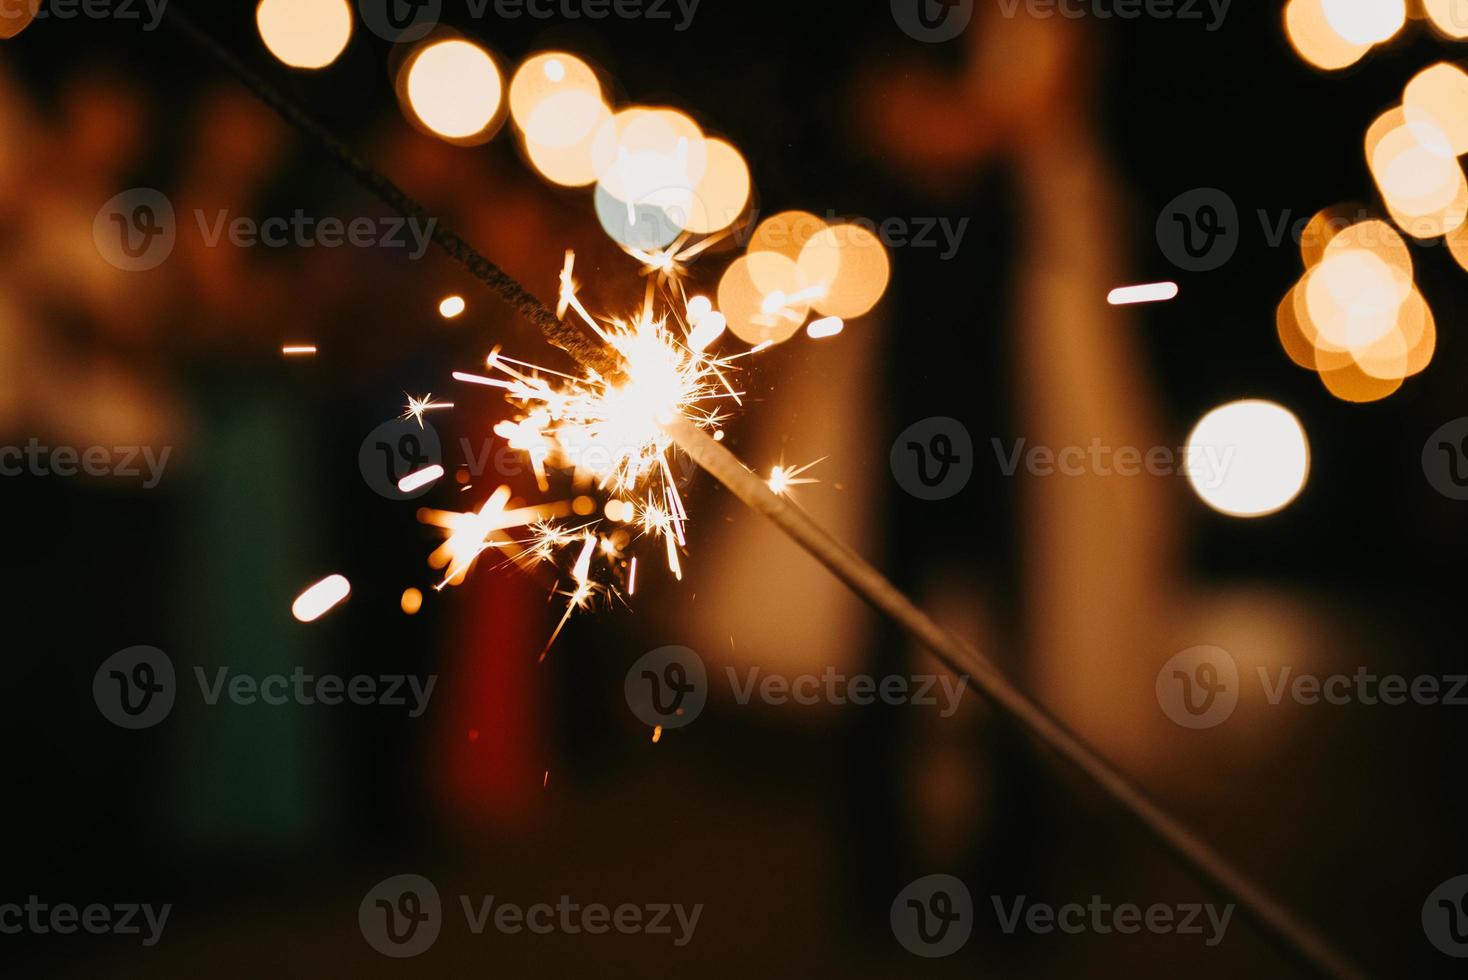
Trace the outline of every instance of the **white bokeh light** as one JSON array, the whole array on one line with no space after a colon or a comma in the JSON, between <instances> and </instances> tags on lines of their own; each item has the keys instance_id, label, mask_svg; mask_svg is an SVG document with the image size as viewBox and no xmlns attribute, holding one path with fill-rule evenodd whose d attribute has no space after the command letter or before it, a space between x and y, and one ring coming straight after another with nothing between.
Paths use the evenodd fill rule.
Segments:
<instances>
[{"instance_id":1,"label":"white bokeh light","mask_svg":"<svg viewBox=\"0 0 1468 980\"><path fill-rule=\"evenodd\" d=\"M1238 517L1260 517L1282 510L1296 498L1307 481L1310 465L1308 441L1302 425L1293 413L1277 404L1259 399L1228 403L1211 411L1201 419L1187 439L1187 476L1194 490L1207 505L1223 514Z\"/></svg>"}]
</instances>

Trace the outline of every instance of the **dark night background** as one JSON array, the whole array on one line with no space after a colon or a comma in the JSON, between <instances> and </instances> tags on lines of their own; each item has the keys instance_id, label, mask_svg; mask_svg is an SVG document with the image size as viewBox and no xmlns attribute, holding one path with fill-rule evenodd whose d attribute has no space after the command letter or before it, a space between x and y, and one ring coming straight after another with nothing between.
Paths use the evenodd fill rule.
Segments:
<instances>
[{"instance_id":1,"label":"dark night background","mask_svg":"<svg viewBox=\"0 0 1468 980\"><path fill-rule=\"evenodd\" d=\"M910 784L939 748L913 709L846 709L816 719L713 702L701 722L654 745L622 702L622 674L647 649L683 641L667 624L696 615L721 578L698 546L723 491L700 477L685 494L696 517L687 563L706 564L700 590L651 579L626 608L576 616L543 666L533 659L559 612L546 577L483 568L464 586L435 594L423 559L436 540L405 505L371 494L355 465L363 434L401 410L400 392L450 392L448 376L498 343L559 365L536 333L444 256L292 255L250 256L236 307L176 301L150 331L103 330L61 301L37 303L62 350L93 351L166 384L181 427L167 479L150 491L122 481L5 477L8 647L1 732L9 751L0 901L173 903L164 941L148 950L129 937L0 936L0 973L20 977L608 975L1296 976L1295 967L1237 913L1221 946L1179 936L1003 936L985 915L989 893L1052 901L1211 902L1213 896L1106 798L981 706L956 716L965 784L980 798L961 846L936 851ZM1413 247L1419 285L1437 316L1439 347L1431 367L1382 403L1347 405L1280 351L1274 308L1303 271L1297 248L1269 244L1257 212L1299 220L1344 201L1376 206L1362 135L1423 65L1465 54L1416 25L1348 71L1319 74L1290 50L1276 2L1236 3L1217 33L1197 22L1092 20L1080 25L1095 63L1066 94L1091 106L1125 204L1122 223L1096 227L1133 282L1177 279L1179 299L1139 310L1134 328L1166 445L1177 446L1209 407L1240 397L1272 398L1294 410L1311 438L1311 481L1296 504L1272 518L1240 522L1209 512L1177 482L1184 574L1197 592L1288 595L1310 604L1316 671L1443 674L1468 671L1460 628L1464 505L1439 495L1422 476L1422 443L1463 409L1468 353L1457 333L1468 280L1442 247ZM739 147L750 164L759 211L972 219L957 256L898 247L879 322L870 473L881 514L870 555L902 585L917 588L941 567L983 586L1005 669L1028 680L1021 517L1027 485L984 466L964 494L938 505L903 497L886 471L886 448L910 421L937 414L964 420L984 461L990 440L1025 434L1010 363L1016 253L1029 231L1015 203L1013 163L996 156L942 183L901 171L863 123L859 95L887 72L955 67L965 43L920 45L895 27L887 5L703 0L687 32L665 22L471 19L450 0L443 19L492 48L508 67L536 49L566 49L605 69L619 100L676 105ZM1450 976L1457 966L1422 935L1421 902L1440 882L1468 871L1461 803L1462 707L1277 706L1257 726L1194 732L1159 724L1151 685L1095 692L1143 715L1164 762L1131 773L1158 800L1375 976ZM270 59L254 30L253 3L175 3L541 296L552 296L563 248L574 248L592 308L640 295L635 265L606 243L583 192L543 185L519 158L508 130L478 149L449 148L411 130L396 105L387 44L363 29L328 71L292 73ZM119 189L184 185L190 147L236 112L266 130L236 83L165 21L156 33L109 21L40 22L0 46L7 89L43 120L63 118L81 83L136 106L136 147L84 217ZM165 649L179 668L439 674L438 703L417 721L386 709L210 708L186 698L157 729L123 732L100 717L89 692L100 661L134 643ZM361 941L356 904L374 882L405 871L428 875L444 895L705 904L696 939L683 949L655 937L469 934L452 908L436 948L415 960L389 961ZM891 938L887 906L906 881L939 870L964 878L982 909L973 940L949 960L916 960ZM1195 187L1219 187L1237 203L1243 227L1238 255L1216 273L1182 273L1156 247L1152 225L1167 201ZM280 128L271 173L246 211L377 215L385 211L299 135ZM760 408L782 377L821 370L825 347L791 342L751 363L748 409L729 429L732 449L789 419ZM300 586L336 570L353 580L352 600L309 628L288 616ZM26 173L10 176L0 234L6 268L21 269L37 232L15 210ZM870 671L917 669L897 631L872 625L856 657ZM455 391L460 410L434 419L446 444L487 431L496 403ZM87 438L46 434L25 404L4 413L5 444ZM280 343L320 337L323 354L307 363L282 360ZM432 309L450 291L470 300L465 320L445 324ZM403 616L397 595L414 584L429 596L419 616ZM692 274L711 291L723 258ZM8 375L34 372L15 343Z\"/></svg>"}]
</instances>

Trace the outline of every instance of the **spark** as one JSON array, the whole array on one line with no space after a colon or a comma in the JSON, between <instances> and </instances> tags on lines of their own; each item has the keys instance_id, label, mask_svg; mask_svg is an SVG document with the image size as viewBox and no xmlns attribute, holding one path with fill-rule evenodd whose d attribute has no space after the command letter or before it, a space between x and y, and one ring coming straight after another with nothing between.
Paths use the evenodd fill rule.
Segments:
<instances>
[{"instance_id":1,"label":"spark","mask_svg":"<svg viewBox=\"0 0 1468 980\"><path fill-rule=\"evenodd\" d=\"M399 480L397 486L399 491L405 494L414 492L437 481L446 473L441 465L434 464L410 473Z\"/></svg>"},{"instance_id":2,"label":"spark","mask_svg":"<svg viewBox=\"0 0 1468 980\"><path fill-rule=\"evenodd\" d=\"M314 355L319 351L316 345L288 345L282 347L282 354L287 356L300 355Z\"/></svg>"},{"instance_id":3,"label":"spark","mask_svg":"<svg viewBox=\"0 0 1468 980\"><path fill-rule=\"evenodd\" d=\"M405 421L411 419L416 420L421 429L424 424L424 415L429 411L453 408L453 402L432 402L432 392L420 399L407 394L408 402L404 414L399 418Z\"/></svg>"},{"instance_id":4,"label":"spark","mask_svg":"<svg viewBox=\"0 0 1468 980\"><path fill-rule=\"evenodd\" d=\"M1112 290L1108 296L1108 303L1113 306L1163 302L1176 298L1179 294L1179 286L1173 282L1158 283L1121 287Z\"/></svg>"},{"instance_id":5,"label":"spark","mask_svg":"<svg viewBox=\"0 0 1468 980\"><path fill-rule=\"evenodd\" d=\"M791 496L790 491L796 486L814 484L820 481L815 478L805 477L801 475L825 460L826 456L801 466L787 467L782 463L773 467L767 484L773 493L782 496Z\"/></svg>"},{"instance_id":6,"label":"spark","mask_svg":"<svg viewBox=\"0 0 1468 980\"><path fill-rule=\"evenodd\" d=\"M314 621L347 598L351 590L350 582L341 574L333 574L311 585L297 597L292 606L292 614L299 621L305 623Z\"/></svg>"}]
</instances>

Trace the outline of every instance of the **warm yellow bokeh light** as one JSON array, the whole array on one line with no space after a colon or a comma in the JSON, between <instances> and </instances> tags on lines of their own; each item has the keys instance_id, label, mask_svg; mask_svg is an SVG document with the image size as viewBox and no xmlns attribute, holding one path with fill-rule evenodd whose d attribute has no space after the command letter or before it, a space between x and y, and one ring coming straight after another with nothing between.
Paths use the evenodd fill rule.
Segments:
<instances>
[{"instance_id":1,"label":"warm yellow bokeh light","mask_svg":"<svg viewBox=\"0 0 1468 980\"><path fill-rule=\"evenodd\" d=\"M1407 16L1405 0L1320 0L1326 22L1338 36L1349 43L1371 45L1385 42L1395 36L1405 24Z\"/></svg>"},{"instance_id":2,"label":"warm yellow bokeh light","mask_svg":"<svg viewBox=\"0 0 1468 980\"><path fill-rule=\"evenodd\" d=\"M1361 249L1344 249L1327 255L1311 273L1306 286L1306 297L1309 319L1323 340L1338 348L1350 350L1371 344L1392 330L1396 323L1399 310L1410 289L1410 279L1375 254Z\"/></svg>"},{"instance_id":3,"label":"warm yellow bokeh light","mask_svg":"<svg viewBox=\"0 0 1468 980\"><path fill-rule=\"evenodd\" d=\"M529 129L537 108L550 99L570 93L580 93L592 96L599 101L603 98L601 83L592 69L581 59L563 52L553 51L535 55L525 60L516 71L510 83L509 94L510 112L516 126L523 132Z\"/></svg>"},{"instance_id":4,"label":"warm yellow bokeh light","mask_svg":"<svg viewBox=\"0 0 1468 980\"><path fill-rule=\"evenodd\" d=\"M795 262L778 251L751 252L737 259L726 269L718 288L718 310L726 319L728 329L746 343L753 345L783 342L795 334L803 324L809 311L809 300L800 298L803 288Z\"/></svg>"},{"instance_id":5,"label":"warm yellow bokeh light","mask_svg":"<svg viewBox=\"0 0 1468 980\"><path fill-rule=\"evenodd\" d=\"M757 227L748 244L747 251L751 253L768 251L779 253L793 260L797 260L807 242L817 234L827 228L826 222L819 217L808 212L793 210L778 213L763 220Z\"/></svg>"},{"instance_id":6,"label":"warm yellow bokeh light","mask_svg":"<svg viewBox=\"0 0 1468 980\"><path fill-rule=\"evenodd\" d=\"M546 179L561 186L578 187L596 183L597 175L592 152L594 136L612 116L611 109L596 95L585 92L572 92L553 96L542 103L532 117L523 135L522 143L529 162Z\"/></svg>"},{"instance_id":7,"label":"warm yellow bokeh light","mask_svg":"<svg viewBox=\"0 0 1468 980\"><path fill-rule=\"evenodd\" d=\"M1297 497L1307 482L1310 464L1308 443L1302 426L1293 413L1278 404L1260 400L1243 400L1218 407L1202 418L1187 439L1187 475L1192 488L1205 503L1218 512L1234 517L1258 517L1281 511Z\"/></svg>"},{"instance_id":8,"label":"warm yellow bokeh light","mask_svg":"<svg viewBox=\"0 0 1468 980\"><path fill-rule=\"evenodd\" d=\"M288 66L305 69L319 69L334 63L348 44L352 33L353 13L347 0L261 0L256 9L256 20L261 39L274 56Z\"/></svg>"},{"instance_id":9,"label":"warm yellow bokeh light","mask_svg":"<svg viewBox=\"0 0 1468 980\"><path fill-rule=\"evenodd\" d=\"M1454 155L1468 154L1468 74L1452 64L1442 62L1423 70L1410 81L1404 90L1403 107L1407 123L1412 126L1425 122L1433 128L1424 139L1430 141L1437 131L1445 137Z\"/></svg>"},{"instance_id":10,"label":"warm yellow bokeh light","mask_svg":"<svg viewBox=\"0 0 1468 980\"><path fill-rule=\"evenodd\" d=\"M741 216L748 202L751 186L749 169L743 157L735 147L721 139L706 139L705 144L706 167L703 176L695 187L687 220L682 225L685 230L699 234L712 234L729 226Z\"/></svg>"},{"instance_id":11,"label":"warm yellow bokeh light","mask_svg":"<svg viewBox=\"0 0 1468 980\"><path fill-rule=\"evenodd\" d=\"M857 225L845 224L822 229L802 247L798 262L802 280L825 288L813 297L812 305L824 315L851 319L865 314L880 300L890 279L890 264L885 248L875 234Z\"/></svg>"},{"instance_id":12,"label":"warm yellow bokeh light","mask_svg":"<svg viewBox=\"0 0 1468 980\"><path fill-rule=\"evenodd\" d=\"M416 614L421 610L423 602L423 594L418 588L408 588L401 594L400 607L404 613L411 616Z\"/></svg>"},{"instance_id":13,"label":"warm yellow bokeh light","mask_svg":"<svg viewBox=\"0 0 1468 980\"><path fill-rule=\"evenodd\" d=\"M1461 226L1468 217L1468 181L1454 151L1450 137L1434 120L1419 112L1410 122L1405 108L1397 107L1380 116L1368 130L1365 143L1369 168L1392 219L1411 236L1420 239L1439 237Z\"/></svg>"},{"instance_id":14,"label":"warm yellow bokeh light","mask_svg":"<svg viewBox=\"0 0 1468 980\"><path fill-rule=\"evenodd\" d=\"M707 163L705 142L701 129L685 114L669 108L632 107L618 112L601 124L592 141L592 159L599 187L630 209L648 206L659 208L680 228L691 212L693 191L704 175Z\"/></svg>"},{"instance_id":15,"label":"warm yellow bokeh light","mask_svg":"<svg viewBox=\"0 0 1468 980\"><path fill-rule=\"evenodd\" d=\"M1439 31L1450 38L1459 39L1468 38L1468 6L1461 0L1423 0L1423 8L1431 24Z\"/></svg>"},{"instance_id":16,"label":"warm yellow bokeh light","mask_svg":"<svg viewBox=\"0 0 1468 980\"><path fill-rule=\"evenodd\" d=\"M434 42L414 53L407 67L406 95L410 109L421 123L433 133L450 140L469 141L484 135L498 116L502 102L503 86L500 72L489 52L467 41L455 39Z\"/></svg>"},{"instance_id":17,"label":"warm yellow bokeh light","mask_svg":"<svg viewBox=\"0 0 1468 980\"><path fill-rule=\"evenodd\" d=\"M1346 40L1337 33L1327 20L1321 0L1290 0L1285 12L1286 33L1292 45L1301 58L1318 68L1330 71L1342 69L1355 63L1370 50L1372 44L1358 44Z\"/></svg>"},{"instance_id":18,"label":"warm yellow bokeh light","mask_svg":"<svg viewBox=\"0 0 1468 980\"><path fill-rule=\"evenodd\" d=\"M446 319L453 319L462 314L466 308L466 302L462 296L453 295L443 299L439 305L439 314Z\"/></svg>"}]
</instances>

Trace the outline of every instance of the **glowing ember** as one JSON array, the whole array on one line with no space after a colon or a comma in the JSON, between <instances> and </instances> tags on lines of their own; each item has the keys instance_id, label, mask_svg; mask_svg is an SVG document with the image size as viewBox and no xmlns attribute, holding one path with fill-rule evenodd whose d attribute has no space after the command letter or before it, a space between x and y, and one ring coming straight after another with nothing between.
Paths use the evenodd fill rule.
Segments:
<instances>
[{"instance_id":1,"label":"glowing ember","mask_svg":"<svg viewBox=\"0 0 1468 980\"><path fill-rule=\"evenodd\" d=\"M313 622L348 597L351 590L350 582L342 575L333 574L312 585L298 596L292 605L292 615L301 622Z\"/></svg>"}]
</instances>

